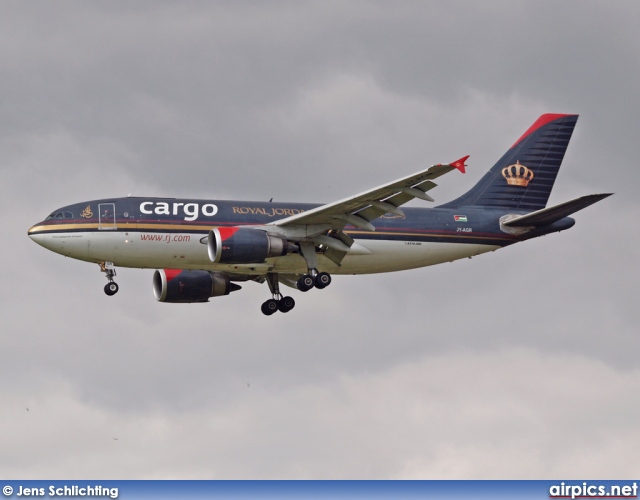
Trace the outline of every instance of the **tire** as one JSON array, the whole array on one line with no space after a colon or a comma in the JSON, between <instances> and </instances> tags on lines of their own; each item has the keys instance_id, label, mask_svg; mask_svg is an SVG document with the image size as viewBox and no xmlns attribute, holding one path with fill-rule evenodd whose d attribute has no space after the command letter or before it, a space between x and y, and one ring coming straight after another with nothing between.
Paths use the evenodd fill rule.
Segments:
<instances>
[{"instance_id":1,"label":"tire","mask_svg":"<svg viewBox=\"0 0 640 500\"><path fill-rule=\"evenodd\" d=\"M299 278L297 282L297 286L300 291L305 292L309 290L314 287L315 283L315 281L313 277L309 275L304 275Z\"/></svg>"},{"instance_id":2,"label":"tire","mask_svg":"<svg viewBox=\"0 0 640 500\"><path fill-rule=\"evenodd\" d=\"M262 304L261 309L264 315L270 316L280 309L278 307L278 303L275 299L270 299L268 300Z\"/></svg>"},{"instance_id":3,"label":"tire","mask_svg":"<svg viewBox=\"0 0 640 500\"><path fill-rule=\"evenodd\" d=\"M104 287L104 291L106 295L111 296L117 293L119 289L119 286L114 282L110 282Z\"/></svg>"},{"instance_id":4,"label":"tire","mask_svg":"<svg viewBox=\"0 0 640 500\"><path fill-rule=\"evenodd\" d=\"M315 285L317 289L322 289L326 287L330 284L332 280L331 275L325 272L320 272L316 277L316 281Z\"/></svg>"},{"instance_id":5,"label":"tire","mask_svg":"<svg viewBox=\"0 0 640 500\"><path fill-rule=\"evenodd\" d=\"M282 298L279 302L278 307L280 311L284 313L288 312L295 307L295 302L293 298L288 296Z\"/></svg>"}]
</instances>

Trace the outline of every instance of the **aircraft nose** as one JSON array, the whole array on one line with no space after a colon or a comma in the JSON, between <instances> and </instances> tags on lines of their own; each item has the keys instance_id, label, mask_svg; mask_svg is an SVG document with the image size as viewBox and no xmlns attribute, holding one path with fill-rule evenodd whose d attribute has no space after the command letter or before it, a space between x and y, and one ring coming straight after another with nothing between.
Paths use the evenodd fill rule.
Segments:
<instances>
[{"instance_id":1,"label":"aircraft nose","mask_svg":"<svg viewBox=\"0 0 640 500\"><path fill-rule=\"evenodd\" d=\"M47 226L41 222L32 226L32 227L28 229L28 235L31 240L46 249L59 253L65 248L63 239L59 240L52 238L52 235L47 232Z\"/></svg>"},{"instance_id":2,"label":"aircraft nose","mask_svg":"<svg viewBox=\"0 0 640 500\"><path fill-rule=\"evenodd\" d=\"M41 223L39 223L32 226L32 227L28 229L28 236L35 242L42 245L42 228Z\"/></svg>"}]
</instances>

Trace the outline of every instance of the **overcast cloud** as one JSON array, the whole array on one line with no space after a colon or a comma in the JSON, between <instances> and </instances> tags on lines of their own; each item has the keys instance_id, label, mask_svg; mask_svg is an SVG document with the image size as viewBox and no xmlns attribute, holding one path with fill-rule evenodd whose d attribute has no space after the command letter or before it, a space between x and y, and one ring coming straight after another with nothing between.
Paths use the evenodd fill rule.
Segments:
<instances>
[{"instance_id":1,"label":"overcast cloud","mask_svg":"<svg viewBox=\"0 0 640 500\"><path fill-rule=\"evenodd\" d=\"M635 2L549 1L436 2L13 2L0 3L0 161L3 228L0 353L0 476L8 478L404 478L421 479L632 478L640 468L640 309L637 302L639 248L637 155L640 73L639 3ZM467 175L448 174L431 193L439 204L449 201L471 186L544 111L581 114L550 201L556 203L590 193L612 192L616 195L577 214L575 228L469 260L395 274L340 277L326 291L291 292L298 304L292 313L263 317L258 306L269 296L267 286L248 282L240 293L193 305L160 304L153 298L150 270L118 269L119 294L110 298L103 294L105 280L98 267L49 253L29 240L26 230L58 207L85 200L126 195L321 202L333 201L438 163L471 154Z\"/></svg>"}]
</instances>

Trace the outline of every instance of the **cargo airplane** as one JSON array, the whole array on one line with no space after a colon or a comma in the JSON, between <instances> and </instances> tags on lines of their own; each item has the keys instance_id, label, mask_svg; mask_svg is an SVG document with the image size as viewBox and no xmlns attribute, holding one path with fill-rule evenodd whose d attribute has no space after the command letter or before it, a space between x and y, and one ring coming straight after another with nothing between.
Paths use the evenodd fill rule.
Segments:
<instances>
[{"instance_id":1,"label":"cargo airplane","mask_svg":"<svg viewBox=\"0 0 640 500\"><path fill-rule=\"evenodd\" d=\"M607 197L611 193L588 195L550 207L546 205L577 120L577 115L544 113L470 190L456 199L433 208L399 207L414 199L434 202L428 192L436 186L433 180L455 169L464 173L467 156L448 164L439 164L353 196L328 204L258 202L136 197L113 198L77 203L58 209L28 230L29 237L43 247L65 256L98 264L108 281L104 292L111 297L119 290L115 281L116 267L154 268L153 291L157 301L173 303L207 302L212 297L224 296L240 289L239 282L253 281L268 284L271 296L260 308L265 315L290 311L295 305L294 298L281 294L280 285L287 285L302 292L328 287L332 274L358 274L390 272L428 266L474 256L574 226L574 220L569 215Z\"/></svg>"}]
</instances>

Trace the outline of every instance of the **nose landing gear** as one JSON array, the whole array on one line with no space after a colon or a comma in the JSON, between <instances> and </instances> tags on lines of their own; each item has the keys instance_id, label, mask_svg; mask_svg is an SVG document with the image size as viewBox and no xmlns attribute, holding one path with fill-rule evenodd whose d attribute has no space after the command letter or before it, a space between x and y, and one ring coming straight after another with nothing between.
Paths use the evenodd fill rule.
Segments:
<instances>
[{"instance_id":1,"label":"nose landing gear","mask_svg":"<svg viewBox=\"0 0 640 500\"><path fill-rule=\"evenodd\" d=\"M101 272L104 272L108 281L107 285L105 285L104 289L105 295L111 296L117 293L119 289L118 284L112 279L116 274L115 268L112 262L103 262L99 264Z\"/></svg>"}]
</instances>

